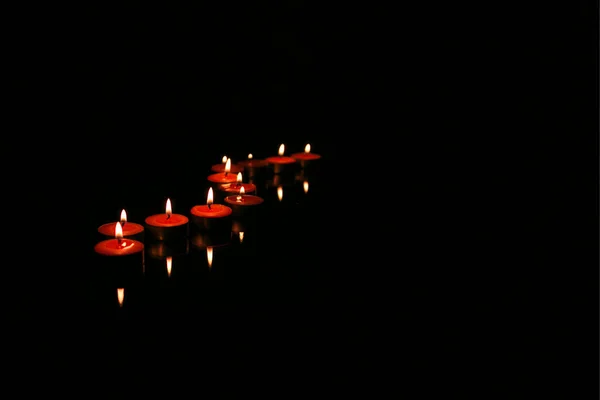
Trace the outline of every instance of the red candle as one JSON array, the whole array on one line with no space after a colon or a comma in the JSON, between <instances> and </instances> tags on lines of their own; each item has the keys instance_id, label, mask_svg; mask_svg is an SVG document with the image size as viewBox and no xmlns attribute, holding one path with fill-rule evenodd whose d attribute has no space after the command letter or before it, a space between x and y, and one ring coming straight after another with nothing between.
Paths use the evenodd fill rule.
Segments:
<instances>
[{"instance_id":1,"label":"red candle","mask_svg":"<svg viewBox=\"0 0 600 400\"><path fill-rule=\"evenodd\" d=\"M175 239L187 236L189 219L185 215L172 213L172 208L170 199L167 199L165 210L165 213L148 216L145 220L147 229L155 239L162 240Z\"/></svg>"},{"instance_id":2,"label":"red candle","mask_svg":"<svg viewBox=\"0 0 600 400\"><path fill-rule=\"evenodd\" d=\"M237 173L243 171L243 166L234 164L231 164L231 160L225 156L224 155L222 162L223 163L212 165L210 169L214 172L225 172L226 168L229 163L229 172L233 173Z\"/></svg>"},{"instance_id":3,"label":"red candle","mask_svg":"<svg viewBox=\"0 0 600 400\"><path fill-rule=\"evenodd\" d=\"M144 229L143 225L127 221L127 214L125 210L122 210L120 218L120 221L107 223L102 225L98 228L98 232L103 235L109 237L114 237L115 234L116 224L120 224L121 225L123 237L129 237L142 236Z\"/></svg>"},{"instance_id":4,"label":"red candle","mask_svg":"<svg viewBox=\"0 0 600 400\"><path fill-rule=\"evenodd\" d=\"M211 186L208 191L207 202L205 205L196 205L191 208L190 212L192 217L192 221L199 232L230 233L231 231L231 219L232 209L226 205L220 204L214 204L213 199L213 190Z\"/></svg>"},{"instance_id":5,"label":"red candle","mask_svg":"<svg viewBox=\"0 0 600 400\"><path fill-rule=\"evenodd\" d=\"M316 160L321 158L321 155L314 153L311 152L311 144L306 144L304 152L300 152L291 154L291 157L301 162Z\"/></svg>"},{"instance_id":6,"label":"red candle","mask_svg":"<svg viewBox=\"0 0 600 400\"><path fill-rule=\"evenodd\" d=\"M97 254L108 256L127 256L136 254L142 252L144 248L144 244L138 240L123 237L123 232L120 222L115 224L114 238L101 241L96 244L94 248Z\"/></svg>"},{"instance_id":7,"label":"red candle","mask_svg":"<svg viewBox=\"0 0 600 400\"><path fill-rule=\"evenodd\" d=\"M256 191L256 185L252 183L243 183L242 173L238 171L236 179L236 183L232 183L220 184L218 187L219 189L225 196L230 195L239 194L241 189L246 193L252 193Z\"/></svg>"},{"instance_id":8,"label":"red candle","mask_svg":"<svg viewBox=\"0 0 600 400\"><path fill-rule=\"evenodd\" d=\"M225 166L225 170L222 172L212 174L207 177L209 181L221 184L222 183L235 183L237 179L236 174L231 172L231 161L232 160L228 159Z\"/></svg>"},{"instance_id":9,"label":"red candle","mask_svg":"<svg viewBox=\"0 0 600 400\"><path fill-rule=\"evenodd\" d=\"M284 144L281 144L278 152L278 156L272 156L265 159L269 164L273 166L275 173L283 172L285 167L296 163L297 161L294 157L284 156L285 148Z\"/></svg>"},{"instance_id":10,"label":"red candle","mask_svg":"<svg viewBox=\"0 0 600 400\"><path fill-rule=\"evenodd\" d=\"M259 159L254 159L252 154L250 152L247 159L237 163L244 168L244 172L250 177L254 177L254 176L258 175L259 171L265 167L269 165L269 163L267 160Z\"/></svg>"}]
</instances>

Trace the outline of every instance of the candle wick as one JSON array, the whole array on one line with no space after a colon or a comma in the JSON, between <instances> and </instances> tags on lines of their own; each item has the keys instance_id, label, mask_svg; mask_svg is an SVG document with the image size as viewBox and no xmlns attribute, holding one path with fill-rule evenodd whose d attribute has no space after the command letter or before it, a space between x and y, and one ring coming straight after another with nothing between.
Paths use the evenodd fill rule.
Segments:
<instances>
[{"instance_id":1,"label":"candle wick","mask_svg":"<svg viewBox=\"0 0 600 400\"><path fill-rule=\"evenodd\" d=\"M171 214L168 213L167 216L167 220L170 219L171 215Z\"/></svg>"},{"instance_id":2,"label":"candle wick","mask_svg":"<svg viewBox=\"0 0 600 400\"><path fill-rule=\"evenodd\" d=\"M211 203L207 204L208 209L210 210L211 208L211 204L209 204Z\"/></svg>"}]
</instances>

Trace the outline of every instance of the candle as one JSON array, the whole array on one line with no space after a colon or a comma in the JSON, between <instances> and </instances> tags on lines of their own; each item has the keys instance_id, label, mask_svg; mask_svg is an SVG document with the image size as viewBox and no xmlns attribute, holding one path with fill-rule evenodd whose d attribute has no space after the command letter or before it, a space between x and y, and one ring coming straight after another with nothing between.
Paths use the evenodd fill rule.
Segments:
<instances>
[{"instance_id":1,"label":"candle","mask_svg":"<svg viewBox=\"0 0 600 400\"><path fill-rule=\"evenodd\" d=\"M311 161L317 160L321 158L321 155L314 153L311 152L311 146L310 144L306 144L304 151L305 152L299 152L291 154L291 157L295 159L301 163L299 164L303 167L307 166Z\"/></svg>"},{"instance_id":2,"label":"candle","mask_svg":"<svg viewBox=\"0 0 600 400\"><path fill-rule=\"evenodd\" d=\"M187 216L180 214L173 213L172 210L171 200L168 198L166 202L165 213L148 216L145 220L146 230L150 233L152 238L158 240L183 240L188 236L189 220Z\"/></svg>"},{"instance_id":3,"label":"candle","mask_svg":"<svg viewBox=\"0 0 600 400\"><path fill-rule=\"evenodd\" d=\"M235 173L231 173L231 160L228 158L223 172L214 173L208 176L208 180L212 182L221 184L222 183L235 183L237 178Z\"/></svg>"},{"instance_id":4,"label":"candle","mask_svg":"<svg viewBox=\"0 0 600 400\"><path fill-rule=\"evenodd\" d=\"M266 160L273 168L274 173L279 173L286 172L292 166L298 162L295 158L284 155L285 151L285 147L284 144L281 144L278 151L278 156L274 156L266 158Z\"/></svg>"},{"instance_id":5,"label":"candle","mask_svg":"<svg viewBox=\"0 0 600 400\"><path fill-rule=\"evenodd\" d=\"M94 245L95 254L99 257L99 262L97 265L96 278L100 281L105 281L111 286L123 287L132 284L141 278L144 265L144 243L135 239L123 237L122 225L118 222L114 225L115 229L113 238L100 241Z\"/></svg>"},{"instance_id":6,"label":"candle","mask_svg":"<svg viewBox=\"0 0 600 400\"><path fill-rule=\"evenodd\" d=\"M237 223L236 228L237 231L246 231L251 230L251 228L257 220L257 217L260 205L264 202L263 198L255 195L245 194L243 188L241 188L240 193L236 195L232 195L225 197L224 201L232 208L234 218Z\"/></svg>"},{"instance_id":7,"label":"candle","mask_svg":"<svg viewBox=\"0 0 600 400\"><path fill-rule=\"evenodd\" d=\"M236 183L232 183L220 184L218 188L223 197L231 195L239 194L243 188L244 192L250 194L256 192L256 185L252 183L242 183L243 178L241 172L237 172Z\"/></svg>"},{"instance_id":8,"label":"candle","mask_svg":"<svg viewBox=\"0 0 600 400\"><path fill-rule=\"evenodd\" d=\"M143 241L143 235L144 229L143 225L127 221L127 212L123 209L120 216L120 221L107 223L102 225L98 228L98 232L105 237L114 237L115 232L116 224L120 224L121 226L123 237L127 237L138 240Z\"/></svg>"},{"instance_id":9,"label":"candle","mask_svg":"<svg viewBox=\"0 0 600 400\"><path fill-rule=\"evenodd\" d=\"M123 229L120 223L118 222L114 224L115 231L114 232L114 238L103 240L97 243L94 248L97 253L104 256L120 256L139 255L139 252L143 254L144 244L137 240L129 238L124 238L123 233Z\"/></svg>"},{"instance_id":10,"label":"candle","mask_svg":"<svg viewBox=\"0 0 600 400\"><path fill-rule=\"evenodd\" d=\"M211 166L211 170L214 172L225 172L226 167L227 165L228 160L229 162L229 172L234 173L240 172L244 169L242 165L231 164L231 160L226 156L223 156L222 161L222 163L213 165Z\"/></svg>"},{"instance_id":11,"label":"candle","mask_svg":"<svg viewBox=\"0 0 600 400\"><path fill-rule=\"evenodd\" d=\"M191 219L195 228L195 233L199 233L203 234L210 233L214 236L221 236L221 235L229 237L231 233L231 218L232 210L229 206L221 204L214 204L213 188L211 187L208 192L206 205L196 205L191 208Z\"/></svg>"},{"instance_id":12,"label":"candle","mask_svg":"<svg viewBox=\"0 0 600 400\"><path fill-rule=\"evenodd\" d=\"M249 153L246 160L240 161L239 160L238 165L242 166L246 175L250 178L260 175L261 172L265 170L269 163L267 160L253 158L253 153Z\"/></svg>"}]
</instances>

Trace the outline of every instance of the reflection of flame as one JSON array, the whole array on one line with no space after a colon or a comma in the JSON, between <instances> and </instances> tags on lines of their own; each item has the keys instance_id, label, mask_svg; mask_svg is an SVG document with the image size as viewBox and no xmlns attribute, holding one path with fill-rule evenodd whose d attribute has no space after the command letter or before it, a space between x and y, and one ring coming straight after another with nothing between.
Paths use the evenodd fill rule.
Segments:
<instances>
[{"instance_id":1,"label":"reflection of flame","mask_svg":"<svg viewBox=\"0 0 600 400\"><path fill-rule=\"evenodd\" d=\"M248 159L252 159L253 157L254 156L250 153L249 155L248 153Z\"/></svg>"},{"instance_id":2,"label":"reflection of flame","mask_svg":"<svg viewBox=\"0 0 600 400\"><path fill-rule=\"evenodd\" d=\"M307 180L306 179L303 183L304 192L307 193L309 188L309 184Z\"/></svg>"},{"instance_id":3,"label":"reflection of flame","mask_svg":"<svg viewBox=\"0 0 600 400\"><path fill-rule=\"evenodd\" d=\"M125 210L123 209L121 213L120 219L121 225L124 225L127 221L127 215Z\"/></svg>"},{"instance_id":4,"label":"reflection of flame","mask_svg":"<svg viewBox=\"0 0 600 400\"><path fill-rule=\"evenodd\" d=\"M212 267L213 253L213 248L209 246L206 250L207 250L207 255L208 265L210 269Z\"/></svg>"},{"instance_id":5,"label":"reflection of flame","mask_svg":"<svg viewBox=\"0 0 600 400\"><path fill-rule=\"evenodd\" d=\"M309 145L308 143L305 147L305 153L310 153L311 149L310 143Z\"/></svg>"},{"instance_id":6,"label":"reflection of flame","mask_svg":"<svg viewBox=\"0 0 600 400\"><path fill-rule=\"evenodd\" d=\"M238 172L236 181L237 181L238 184L242 183L242 173L240 172Z\"/></svg>"},{"instance_id":7,"label":"reflection of flame","mask_svg":"<svg viewBox=\"0 0 600 400\"><path fill-rule=\"evenodd\" d=\"M285 147L284 144L281 144L279 148L278 154L280 155L278 156L283 156L284 154Z\"/></svg>"},{"instance_id":8,"label":"reflection of flame","mask_svg":"<svg viewBox=\"0 0 600 400\"><path fill-rule=\"evenodd\" d=\"M117 291L117 295L119 306L122 307L124 302L124 288L118 288Z\"/></svg>"},{"instance_id":9,"label":"reflection of flame","mask_svg":"<svg viewBox=\"0 0 600 400\"><path fill-rule=\"evenodd\" d=\"M242 243L244 238L244 233L245 232L241 231L237 234L239 234L239 239L240 243Z\"/></svg>"},{"instance_id":10,"label":"reflection of flame","mask_svg":"<svg viewBox=\"0 0 600 400\"><path fill-rule=\"evenodd\" d=\"M277 190L278 199L281 201L283 197L283 187L278 185Z\"/></svg>"},{"instance_id":11,"label":"reflection of flame","mask_svg":"<svg viewBox=\"0 0 600 400\"><path fill-rule=\"evenodd\" d=\"M172 256L168 256L166 259L166 263L167 271L169 277L171 276L172 264Z\"/></svg>"},{"instance_id":12,"label":"reflection of flame","mask_svg":"<svg viewBox=\"0 0 600 400\"><path fill-rule=\"evenodd\" d=\"M225 167L225 172L228 173L230 172L231 168L231 159L227 159Z\"/></svg>"},{"instance_id":13,"label":"reflection of flame","mask_svg":"<svg viewBox=\"0 0 600 400\"><path fill-rule=\"evenodd\" d=\"M213 204L213 191L212 187L210 187L208 192L207 201L207 205L209 205Z\"/></svg>"},{"instance_id":14,"label":"reflection of flame","mask_svg":"<svg viewBox=\"0 0 600 400\"><path fill-rule=\"evenodd\" d=\"M222 163L226 163L228 159L228 157L227 156L223 156L222 161Z\"/></svg>"},{"instance_id":15,"label":"reflection of flame","mask_svg":"<svg viewBox=\"0 0 600 400\"><path fill-rule=\"evenodd\" d=\"M123 232L122 227L120 222L117 222L115 225L115 237L118 239L122 239L123 237Z\"/></svg>"},{"instance_id":16,"label":"reflection of flame","mask_svg":"<svg viewBox=\"0 0 600 400\"><path fill-rule=\"evenodd\" d=\"M172 213L172 210L171 201L169 197L166 202L166 213L168 217L170 217Z\"/></svg>"}]
</instances>

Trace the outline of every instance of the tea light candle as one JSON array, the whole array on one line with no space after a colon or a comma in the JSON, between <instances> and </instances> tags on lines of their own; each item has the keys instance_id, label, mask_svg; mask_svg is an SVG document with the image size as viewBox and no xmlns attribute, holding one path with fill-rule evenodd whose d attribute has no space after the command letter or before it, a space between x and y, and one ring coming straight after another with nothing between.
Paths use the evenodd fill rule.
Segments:
<instances>
[{"instance_id":1,"label":"tea light candle","mask_svg":"<svg viewBox=\"0 0 600 400\"><path fill-rule=\"evenodd\" d=\"M214 204L213 188L211 187L208 192L207 199L207 203L204 205L196 205L192 207L190 211L193 224L197 231L202 232L211 232L216 233L231 232L231 219L232 209L228 206L221 204Z\"/></svg>"},{"instance_id":2,"label":"tea light candle","mask_svg":"<svg viewBox=\"0 0 600 400\"><path fill-rule=\"evenodd\" d=\"M148 216L145 220L146 228L153 238L159 240L172 240L186 238L188 235L189 220L187 216L173 213L170 199L167 199L165 209L165 213Z\"/></svg>"},{"instance_id":3,"label":"tea light candle","mask_svg":"<svg viewBox=\"0 0 600 400\"><path fill-rule=\"evenodd\" d=\"M114 238L100 241L94 247L95 253L105 256L124 256L135 255L140 253L143 254L144 244L137 240L123 237L123 229L120 223L118 222L114 224Z\"/></svg>"},{"instance_id":4,"label":"tea light candle","mask_svg":"<svg viewBox=\"0 0 600 400\"><path fill-rule=\"evenodd\" d=\"M321 159L321 155L314 153L311 152L311 146L310 144L306 144L304 151L305 152L300 152L291 154L291 157L295 159L300 162L301 166L303 166L308 162L315 160Z\"/></svg>"},{"instance_id":5,"label":"tea light candle","mask_svg":"<svg viewBox=\"0 0 600 400\"><path fill-rule=\"evenodd\" d=\"M238 171L236 179L236 183L219 184L218 188L225 196L239 194L242 189L246 193L252 193L256 191L256 185L252 183L243 183L242 173Z\"/></svg>"},{"instance_id":6,"label":"tea light candle","mask_svg":"<svg viewBox=\"0 0 600 400\"><path fill-rule=\"evenodd\" d=\"M122 231L123 237L128 237L139 240L143 240L143 235L144 229L143 225L127 221L127 212L123 209L120 216L120 221L107 223L102 225L98 228L98 232L102 235L106 237L114 237L115 234L116 224L120 224Z\"/></svg>"},{"instance_id":7,"label":"tea light candle","mask_svg":"<svg viewBox=\"0 0 600 400\"><path fill-rule=\"evenodd\" d=\"M227 161L230 160L227 156L223 156L222 161L222 163L213 165L211 166L211 170L214 172L225 172L226 164L227 166ZM234 173L234 174L243 171L243 166L234 164L231 164L231 161L229 161L230 165L230 169L229 172Z\"/></svg>"},{"instance_id":8,"label":"tea light candle","mask_svg":"<svg viewBox=\"0 0 600 400\"><path fill-rule=\"evenodd\" d=\"M227 159L224 171L222 172L212 174L208 176L208 180L212 182L221 184L222 183L235 183L237 179L236 174L231 172L231 160Z\"/></svg>"},{"instance_id":9,"label":"tea light candle","mask_svg":"<svg viewBox=\"0 0 600 400\"><path fill-rule=\"evenodd\" d=\"M244 215L248 215L257 206L264 202L263 198L255 195L245 194L243 186L238 195L232 195L225 197L224 201L231 206L233 212L235 216Z\"/></svg>"},{"instance_id":10,"label":"tea light candle","mask_svg":"<svg viewBox=\"0 0 600 400\"><path fill-rule=\"evenodd\" d=\"M261 171L265 170L269 163L267 160L259 159L254 159L252 153L249 153L247 159L242 161L238 161L238 165L242 166L247 176L251 178L258 175Z\"/></svg>"},{"instance_id":11,"label":"tea light candle","mask_svg":"<svg viewBox=\"0 0 600 400\"><path fill-rule=\"evenodd\" d=\"M294 157L284 156L285 148L284 144L281 144L278 151L278 156L274 156L266 158L266 161L273 167L274 173L280 173L286 170L298 161Z\"/></svg>"}]
</instances>

